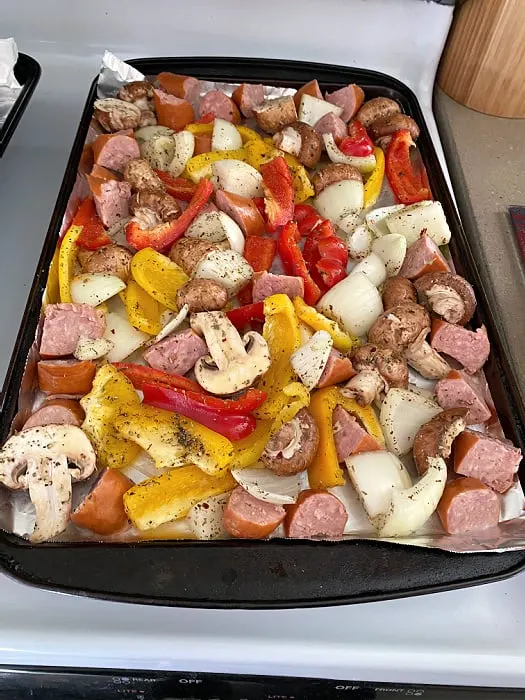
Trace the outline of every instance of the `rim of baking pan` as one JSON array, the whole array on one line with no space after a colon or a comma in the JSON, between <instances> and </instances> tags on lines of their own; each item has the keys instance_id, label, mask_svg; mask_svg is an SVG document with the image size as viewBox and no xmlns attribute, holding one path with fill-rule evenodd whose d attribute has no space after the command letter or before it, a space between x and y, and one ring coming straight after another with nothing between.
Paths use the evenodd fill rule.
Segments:
<instances>
[{"instance_id":1,"label":"rim of baking pan","mask_svg":"<svg viewBox=\"0 0 525 700\"><path fill-rule=\"evenodd\" d=\"M290 540L197 542L187 541L124 543L48 543L36 546L6 532L0 532L0 566L7 574L37 587L96 598L146 604L208 608L269 608L314 607L383 600L437 592L500 580L512 576L525 568L525 552L456 554L440 550L365 540L351 540L334 543ZM128 62L148 76L167 70L191 74L201 78L225 82L259 82L296 87L316 77L322 85L332 89L356 81L370 94L392 95L419 124L421 132L418 144L429 174L430 187L443 206L454 236L450 248L458 270L474 284L479 303L476 321L486 323L493 348L486 371L505 433L521 446L525 445L523 430L525 412L498 319L490 312L484 283L475 265L469 240L463 230L416 96L405 84L387 75L364 69L288 60L212 57L134 59ZM91 118L97 79L93 80L65 172L1 394L0 439L5 440L16 411L17 398L28 352L34 340L49 268Z\"/></svg>"},{"instance_id":2,"label":"rim of baking pan","mask_svg":"<svg viewBox=\"0 0 525 700\"><path fill-rule=\"evenodd\" d=\"M22 116L28 105L41 76L42 70L40 64L32 57L24 53L19 53L17 61L14 71L16 79L22 86L20 93L8 114L4 123L0 129L0 156L1 158L19 123Z\"/></svg>"}]
</instances>

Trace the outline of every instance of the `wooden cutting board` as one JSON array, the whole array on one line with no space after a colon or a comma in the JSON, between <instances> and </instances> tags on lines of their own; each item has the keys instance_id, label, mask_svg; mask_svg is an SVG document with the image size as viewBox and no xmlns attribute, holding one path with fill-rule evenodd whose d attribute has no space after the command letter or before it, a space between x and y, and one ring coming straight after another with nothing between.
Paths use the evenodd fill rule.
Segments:
<instances>
[{"instance_id":1,"label":"wooden cutting board","mask_svg":"<svg viewBox=\"0 0 525 700\"><path fill-rule=\"evenodd\" d=\"M525 0L464 0L457 9L438 72L438 84L453 99L475 110L496 116L525 118Z\"/></svg>"}]
</instances>

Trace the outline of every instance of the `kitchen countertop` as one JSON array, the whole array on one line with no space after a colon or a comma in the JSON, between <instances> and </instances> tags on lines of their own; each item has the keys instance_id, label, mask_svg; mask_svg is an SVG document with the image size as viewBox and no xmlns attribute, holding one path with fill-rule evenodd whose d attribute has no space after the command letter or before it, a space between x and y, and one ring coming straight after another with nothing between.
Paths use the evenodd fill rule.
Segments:
<instances>
[{"instance_id":1,"label":"kitchen countertop","mask_svg":"<svg viewBox=\"0 0 525 700\"><path fill-rule=\"evenodd\" d=\"M481 114L455 102L437 87L434 98L434 108L459 211L472 248L478 270L490 282L485 291L497 322L501 325L503 340L513 363L513 369L523 402L525 403L525 266L522 262L508 213L509 205L525 205L525 119L508 119Z\"/></svg>"}]
</instances>

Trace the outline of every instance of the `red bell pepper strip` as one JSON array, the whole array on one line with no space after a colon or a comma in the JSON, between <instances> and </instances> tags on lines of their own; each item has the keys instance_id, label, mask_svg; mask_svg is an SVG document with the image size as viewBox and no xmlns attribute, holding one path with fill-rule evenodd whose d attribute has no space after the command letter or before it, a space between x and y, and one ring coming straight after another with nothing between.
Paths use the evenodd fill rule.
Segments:
<instances>
[{"instance_id":1,"label":"red bell pepper strip","mask_svg":"<svg viewBox=\"0 0 525 700\"><path fill-rule=\"evenodd\" d=\"M158 170L154 171L163 183L168 193L175 198L184 201L190 201L195 193L197 186L192 182L182 177L174 178L166 172Z\"/></svg>"},{"instance_id":2,"label":"red bell pepper strip","mask_svg":"<svg viewBox=\"0 0 525 700\"><path fill-rule=\"evenodd\" d=\"M198 383L181 375L175 374L171 374L146 366L130 363L116 362L112 364L127 377L132 383L135 389L142 390L144 383L158 383L176 389L181 389L193 392L204 394L204 391Z\"/></svg>"},{"instance_id":3,"label":"red bell pepper strip","mask_svg":"<svg viewBox=\"0 0 525 700\"><path fill-rule=\"evenodd\" d=\"M96 212L94 201L90 198L86 198L81 203L72 221L72 225L82 227L82 231L76 243L79 247L89 250L95 250L111 243L104 227Z\"/></svg>"},{"instance_id":4,"label":"red bell pepper strip","mask_svg":"<svg viewBox=\"0 0 525 700\"><path fill-rule=\"evenodd\" d=\"M300 236L296 222L290 222L284 226L279 235L278 244L279 253L285 272L289 275L298 276L303 279L305 292L304 298L307 304L312 305L316 303L321 296L321 290L311 277L303 256L297 244Z\"/></svg>"},{"instance_id":5,"label":"red bell pepper strip","mask_svg":"<svg viewBox=\"0 0 525 700\"><path fill-rule=\"evenodd\" d=\"M162 385L145 383L142 388L144 395L144 404L170 411L176 412L222 435L232 441L240 440L251 434L256 429L256 420L251 414L230 413L213 409L194 399L184 392L177 391Z\"/></svg>"},{"instance_id":6,"label":"red bell pepper strip","mask_svg":"<svg viewBox=\"0 0 525 700\"><path fill-rule=\"evenodd\" d=\"M346 267L348 260L348 251L344 242L338 237L333 234L333 228L330 222L326 221L319 225L307 239L303 251L303 256L312 278L319 287L323 293L346 277ZM324 226L325 222L331 226Z\"/></svg>"},{"instance_id":7,"label":"red bell pepper strip","mask_svg":"<svg viewBox=\"0 0 525 700\"><path fill-rule=\"evenodd\" d=\"M329 289L336 285L339 282L346 278L347 274L345 266L341 265L338 261L331 259L325 259L321 258L315 265L315 269L320 276L324 286Z\"/></svg>"},{"instance_id":8,"label":"red bell pepper strip","mask_svg":"<svg viewBox=\"0 0 525 700\"><path fill-rule=\"evenodd\" d=\"M241 330L251 323L264 323L265 319L264 308L264 301L246 305L228 311L226 315L233 325L239 330Z\"/></svg>"},{"instance_id":9,"label":"red bell pepper strip","mask_svg":"<svg viewBox=\"0 0 525 700\"><path fill-rule=\"evenodd\" d=\"M266 225L266 223L265 201L264 197L254 197L253 201L257 207Z\"/></svg>"},{"instance_id":10,"label":"red bell pepper strip","mask_svg":"<svg viewBox=\"0 0 525 700\"><path fill-rule=\"evenodd\" d=\"M247 236L243 254L247 262L251 265L255 272L261 272L270 270L274 259L277 247L277 242L273 239L256 236ZM253 285L251 282L238 293L238 299L241 304L249 304L252 300L252 289Z\"/></svg>"},{"instance_id":11,"label":"red bell pepper strip","mask_svg":"<svg viewBox=\"0 0 525 700\"><path fill-rule=\"evenodd\" d=\"M388 180L397 201L406 205L413 204L425 200L433 199L429 184L426 170L422 162L416 169L410 158L410 148L415 145L410 133L406 128L394 133L387 150L385 168Z\"/></svg>"},{"instance_id":12,"label":"red bell pepper strip","mask_svg":"<svg viewBox=\"0 0 525 700\"><path fill-rule=\"evenodd\" d=\"M172 392L183 395L185 398L190 399L201 406L223 414L244 414L252 412L261 406L267 398L267 393L256 389L249 389L235 399L224 399L190 390L174 387L167 387ZM147 382L148 386L160 386L160 384Z\"/></svg>"},{"instance_id":13,"label":"red bell pepper strip","mask_svg":"<svg viewBox=\"0 0 525 700\"><path fill-rule=\"evenodd\" d=\"M209 113L206 113L198 120L194 123L203 124L207 124L213 122L215 119L215 115L211 112L207 112Z\"/></svg>"},{"instance_id":14,"label":"red bell pepper strip","mask_svg":"<svg viewBox=\"0 0 525 700\"><path fill-rule=\"evenodd\" d=\"M269 232L274 232L292 220L294 211L294 193L291 172L284 158L285 157L279 156L260 166L260 171L263 178L263 186L265 198L265 209L267 224L267 228Z\"/></svg>"},{"instance_id":15,"label":"red bell pepper strip","mask_svg":"<svg viewBox=\"0 0 525 700\"><path fill-rule=\"evenodd\" d=\"M371 155L374 150L374 145L367 132L365 127L357 120L353 120L348 126L348 130L349 136L344 138L339 145L339 149L346 155L360 157Z\"/></svg>"},{"instance_id":16,"label":"red bell pepper strip","mask_svg":"<svg viewBox=\"0 0 525 700\"><path fill-rule=\"evenodd\" d=\"M161 251L166 249L183 236L189 226L209 200L213 192L213 186L209 180L201 179L197 186L194 196L180 217L172 221L160 224L150 229L143 230L133 218L126 227L126 240L134 249L139 250L148 247Z\"/></svg>"}]
</instances>

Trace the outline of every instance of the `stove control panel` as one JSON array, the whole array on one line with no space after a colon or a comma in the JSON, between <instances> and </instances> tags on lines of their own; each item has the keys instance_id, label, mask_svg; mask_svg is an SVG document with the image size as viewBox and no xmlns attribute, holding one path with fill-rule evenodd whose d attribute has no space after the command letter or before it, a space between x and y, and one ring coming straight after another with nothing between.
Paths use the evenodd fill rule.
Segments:
<instances>
[{"instance_id":1,"label":"stove control panel","mask_svg":"<svg viewBox=\"0 0 525 700\"><path fill-rule=\"evenodd\" d=\"M421 685L412 685L268 676L249 676L136 671L22 667L0 666L0 700L118 700L394 700L414 699L429 700L525 700L525 690Z\"/></svg>"}]
</instances>

